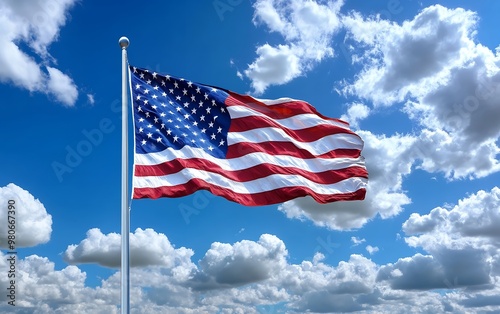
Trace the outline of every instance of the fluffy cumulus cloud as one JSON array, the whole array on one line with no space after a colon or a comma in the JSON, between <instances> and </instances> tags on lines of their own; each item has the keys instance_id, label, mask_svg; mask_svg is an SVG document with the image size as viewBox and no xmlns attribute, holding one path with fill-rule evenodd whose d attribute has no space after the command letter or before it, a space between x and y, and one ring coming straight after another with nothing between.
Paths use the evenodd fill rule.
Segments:
<instances>
[{"instance_id":1,"label":"fluffy cumulus cloud","mask_svg":"<svg viewBox=\"0 0 500 314\"><path fill-rule=\"evenodd\" d=\"M196 266L190 261L191 255L182 263L168 263L152 264L131 268L131 308L134 313L249 313L276 312L299 313L342 313L349 312L372 313L438 313L448 311L460 313L474 313L500 310L495 294L500 291L498 284L499 267L485 267L485 262L493 264L490 253L470 245L461 249L450 245L429 255L419 254L384 265L378 265L365 256L353 254L345 261L341 261L336 265L330 265L324 262L324 256L319 252L311 259L296 264L288 262L288 253L284 242L274 235L264 234L256 241L244 240L234 243L214 243ZM117 303L120 297L120 272L115 273L101 281L100 286L90 287L85 285L86 273L73 264L57 271L53 262L44 257L33 255L16 261L16 283L19 295L16 306L28 313L36 308L36 313L118 313ZM408 232L426 232L418 235L435 235L436 230L462 230L460 226L450 227L455 220L450 218L443 220L441 213L432 229L414 215L405 224L404 229ZM467 202L488 196L492 198L492 206L498 202L499 192L496 188L490 192L481 192L460 202L455 208L447 210L450 217L461 211L461 206L468 206ZM110 235L99 238L99 243L93 244L95 251L105 252L115 241ZM10 266L6 255L0 252L0 272L7 273ZM0 297L0 311L8 311L7 299L5 294ZM0 288L6 291L9 285L4 275L0 280ZM492 245L497 234L488 234L486 242ZM161 237L151 229L152 239ZM135 230L136 235L146 231ZM484 219L492 215L485 214ZM357 238L354 242L363 242ZM177 252L170 252L174 257Z\"/></svg>"},{"instance_id":2,"label":"fluffy cumulus cloud","mask_svg":"<svg viewBox=\"0 0 500 314\"><path fill-rule=\"evenodd\" d=\"M157 233L151 229L147 229L143 230L139 228L130 234L130 263L131 267L157 265L172 268L180 264L190 263L190 258L194 253L192 250L184 248L175 249L165 235ZM77 245L70 245L64 253L63 257L65 261L71 264L91 263L95 263L103 266L116 268L120 266L121 238L119 234L113 233L105 235L99 229L95 228L87 231L87 238L83 240Z\"/></svg>"},{"instance_id":3,"label":"fluffy cumulus cloud","mask_svg":"<svg viewBox=\"0 0 500 314\"><path fill-rule=\"evenodd\" d=\"M344 82L343 94L356 96L370 102L375 106L389 106L403 103L403 110L421 129L411 151L415 159L419 160L419 167L429 172L442 172L448 179L473 178L482 177L500 170L498 141L500 134L500 127L496 120L500 112L498 101L500 90L500 55L474 41L478 19L475 13L460 8L450 9L438 5L425 8L411 20L399 24L375 18L366 18L354 12L342 20L348 32L348 39L363 48L361 53L353 56L353 61L362 64L363 69L354 82Z\"/></svg>"},{"instance_id":4,"label":"fluffy cumulus cloud","mask_svg":"<svg viewBox=\"0 0 500 314\"><path fill-rule=\"evenodd\" d=\"M252 87L256 93L261 94L271 85L277 85L286 83L299 76L325 58L333 56L334 52L331 46L332 36L337 33L341 26L339 14L343 1L330 1L323 3L305 0L295 1L259 0L253 4L255 11L253 20L256 25L264 25L272 32L276 32L283 37L284 43L276 45L264 44L258 47L256 51L258 58L248 66L244 73L252 82Z\"/></svg>"},{"instance_id":5,"label":"fluffy cumulus cloud","mask_svg":"<svg viewBox=\"0 0 500 314\"><path fill-rule=\"evenodd\" d=\"M412 214L403 225L403 229L408 236L404 239L411 247L420 247L430 254L425 255L421 254L399 259L396 263L382 266L377 275L377 282L387 282L392 289L406 290L455 289L456 292L447 294L446 298L453 310L473 313L481 311L498 311L498 302L493 300L492 296L498 293L499 288L500 268L500 234L497 227L500 220L500 190L497 186L489 191L479 191L459 201L457 205L446 208L436 207L427 214Z\"/></svg>"},{"instance_id":6,"label":"fluffy cumulus cloud","mask_svg":"<svg viewBox=\"0 0 500 314\"><path fill-rule=\"evenodd\" d=\"M281 270L286 263L285 259L287 252L284 243L276 237L271 235L266 234L261 236L258 242L248 241L247 240L238 242L233 245L221 243L213 243L211 247L200 262L200 271L195 274L192 280L194 288L202 290L238 286L267 279Z\"/></svg>"},{"instance_id":7,"label":"fluffy cumulus cloud","mask_svg":"<svg viewBox=\"0 0 500 314\"><path fill-rule=\"evenodd\" d=\"M51 0L47 1L41 0L26 1L6 0L0 3L0 82L11 83L27 90L47 93L55 96L56 100L67 106L73 106L78 95L77 89L73 81L65 74L56 68L44 65L56 62L48 52L49 45L58 39L59 30L66 23L67 12L77 0ZM25 45L31 49L26 50Z\"/></svg>"},{"instance_id":8,"label":"fluffy cumulus cloud","mask_svg":"<svg viewBox=\"0 0 500 314\"><path fill-rule=\"evenodd\" d=\"M0 224L0 247L4 248L8 248L8 230L7 217L11 216L15 224L15 247L32 247L49 241L52 230L52 217L47 212L43 204L31 194L17 185L11 183L4 187L0 187L0 203L5 205L0 207L0 213L3 223ZM7 211L15 211L10 213Z\"/></svg>"}]
</instances>

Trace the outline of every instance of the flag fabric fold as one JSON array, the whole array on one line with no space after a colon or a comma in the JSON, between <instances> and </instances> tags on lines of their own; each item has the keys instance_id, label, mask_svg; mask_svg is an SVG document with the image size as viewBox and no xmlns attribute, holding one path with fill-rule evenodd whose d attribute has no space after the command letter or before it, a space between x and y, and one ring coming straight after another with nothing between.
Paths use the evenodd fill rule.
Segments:
<instances>
[{"instance_id":1,"label":"flag fabric fold","mask_svg":"<svg viewBox=\"0 0 500 314\"><path fill-rule=\"evenodd\" d=\"M304 196L310 196L320 203L349 200L361 200L365 197L368 175L362 155L363 141L358 135L351 131L348 124L340 120L326 117L319 113L307 102L286 98L274 100L264 100L238 94L222 88L196 83L183 79L130 66L129 76L133 108L135 141L133 188L133 198L182 197L202 189L244 205L252 206L276 204Z\"/></svg>"}]
</instances>

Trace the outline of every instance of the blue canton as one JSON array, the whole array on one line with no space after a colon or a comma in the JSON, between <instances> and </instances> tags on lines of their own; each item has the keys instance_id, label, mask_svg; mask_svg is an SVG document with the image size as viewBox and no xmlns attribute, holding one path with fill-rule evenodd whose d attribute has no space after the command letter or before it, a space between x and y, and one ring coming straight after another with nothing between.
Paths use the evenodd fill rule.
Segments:
<instances>
[{"instance_id":1,"label":"blue canton","mask_svg":"<svg viewBox=\"0 0 500 314\"><path fill-rule=\"evenodd\" d=\"M147 70L130 66L130 68L136 143L136 153L141 154L160 152L167 148L180 149L187 145L192 147L201 148L210 155L220 158L225 158L227 150L227 135L230 124L230 117L224 102L229 95L223 90L167 75L165 76Z\"/></svg>"}]
</instances>

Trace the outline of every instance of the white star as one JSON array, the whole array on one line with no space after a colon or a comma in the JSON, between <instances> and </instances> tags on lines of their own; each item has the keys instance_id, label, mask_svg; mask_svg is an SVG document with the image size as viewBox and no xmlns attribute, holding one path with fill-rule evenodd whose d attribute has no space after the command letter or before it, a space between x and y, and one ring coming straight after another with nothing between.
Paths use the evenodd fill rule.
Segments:
<instances>
[{"instance_id":1,"label":"white star","mask_svg":"<svg viewBox=\"0 0 500 314\"><path fill-rule=\"evenodd\" d=\"M149 138L153 137L152 136L152 133L148 133L147 136Z\"/></svg>"},{"instance_id":2,"label":"white star","mask_svg":"<svg viewBox=\"0 0 500 314\"><path fill-rule=\"evenodd\" d=\"M197 93L200 93L201 89L200 87L197 87L196 90Z\"/></svg>"},{"instance_id":3,"label":"white star","mask_svg":"<svg viewBox=\"0 0 500 314\"><path fill-rule=\"evenodd\" d=\"M185 89L182 90L183 94L183 95L187 95L187 92L189 92Z\"/></svg>"},{"instance_id":4,"label":"white star","mask_svg":"<svg viewBox=\"0 0 500 314\"><path fill-rule=\"evenodd\" d=\"M211 137L212 140L215 140L216 139L216 135L214 134L212 134Z\"/></svg>"},{"instance_id":5,"label":"white star","mask_svg":"<svg viewBox=\"0 0 500 314\"><path fill-rule=\"evenodd\" d=\"M160 138L159 136L156 140L157 142L161 142L162 140L161 136ZM219 146L220 146L220 145L219 144Z\"/></svg>"},{"instance_id":6,"label":"white star","mask_svg":"<svg viewBox=\"0 0 500 314\"><path fill-rule=\"evenodd\" d=\"M217 130L217 133L221 133L222 129L220 126Z\"/></svg>"},{"instance_id":7,"label":"white star","mask_svg":"<svg viewBox=\"0 0 500 314\"><path fill-rule=\"evenodd\" d=\"M141 143L143 145L144 145L148 142L146 140L142 140Z\"/></svg>"},{"instance_id":8,"label":"white star","mask_svg":"<svg viewBox=\"0 0 500 314\"><path fill-rule=\"evenodd\" d=\"M225 142L224 140L221 140L219 144L219 146L223 146Z\"/></svg>"},{"instance_id":9,"label":"white star","mask_svg":"<svg viewBox=\"0 0 500 314\"><path fill-rule=\"evenodd\" d=\"M207 114L209 114L211 110L211 108L207 107L206 110Z\"/></svg>"}]
</instances>

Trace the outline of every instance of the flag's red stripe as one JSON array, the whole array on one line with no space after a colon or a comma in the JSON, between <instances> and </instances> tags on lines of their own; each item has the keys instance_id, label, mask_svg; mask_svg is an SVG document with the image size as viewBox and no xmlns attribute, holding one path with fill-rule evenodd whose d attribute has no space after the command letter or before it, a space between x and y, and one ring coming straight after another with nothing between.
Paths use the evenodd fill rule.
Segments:
<instances>
[{"instance_id":1,"label":"flag's red stripe","mask_svg":"<svg viewBox=\"0 0 500 314\"><path fill-rule=\"evenodd\" d=\"M296 157L302 159L325 158L358 158L362 152L357 149L336 149L319 155L315 155L305 149L300 149L291 142L276 142L250 143L243 142L235 144L229 146L226 155L227 159L240 157L250 153L259 152L266 153L272 155L280 155Z\"/></svg>"},{"instance_id":2,"label":"flag's red stripe","mask_svg":"<svg viewBox=\"0 0 500 314\"><path fill-rule=\"evenodd\" d=\"M162 176L176 173L186 168L197 169L217 174L237 182L246 182L269 176L274 174L293 175L301 176L314 182L321 184L333 184L352 177L361 177L368 178L368 173L364 167L354 166L336 170L327 170L315 173L294 167L285 167L263 163L241 170L232 170L230 171L222 169L219 165L203 159L176 159L172 161L153 166L149 166L135 165L135 177L152 176Z\"/></svg>"},{"instance_id":3,"label":"flag's red stripe","mask_svg":"<svg viewBox=\"0 0 500 314\"><path fill-rule=\"evenodd\" d=\"M268 105L248 95L242 95L227 91L229 95L225 102L226 106L236 106L238 105L250 108L274 119L282 119L291 117L296 115L309 113L314 114L324 119L338 122L348 127L348 123L338 119L327 117L319 113L315 108L305 101L297 100L293 100L278 104L272 105Z\"/></svg>"},{"instance_id":4,"label":"flag's red stripe","mask_svg":"<svg viewBox=\"0 0 500 314\"><path fill-rule=\"evenodd\" d=\"M301 186L279 188L279 189L264 192L249 194L244 194L236 193L232 190L212 185L200 179L195 178L184 184L175 186L152 188L134 188L133 199L150 198L154 199L162 197L180 197L192 194L198 190L207 190L216 195L221 196L230 201L249 206L258 206L275 204L284 202L295 198L309 195L319 203L327 203L336 201L353 200L363 200L367 191L363 188L353 192L334 194L318 194L309 188Z\"/></svg>"},{"instance_id":5,"label":"flag's red stripe","mask_svg":"<svg viewBox=\"0 0 500 314\"><path fill-rule=\"evenodd\" d=\"M294 130L284 127L275 121L270 119L259 116L249 116L240 118L232 119L229 132L241 132L254 129L272 127L282 130L293 139L303 142L308 142L315 141L325 136L337 134L350 134L355 135L355 133L349 130L331 125L322 124L302 129Z\"/></svg>"}]
</instances>

